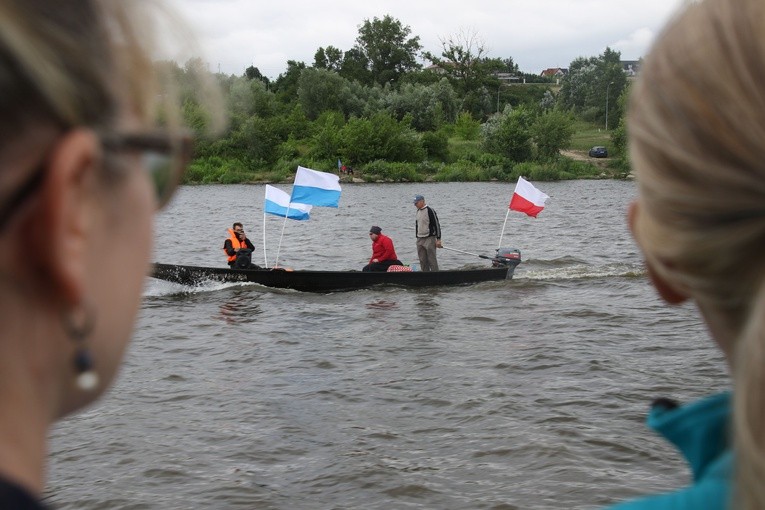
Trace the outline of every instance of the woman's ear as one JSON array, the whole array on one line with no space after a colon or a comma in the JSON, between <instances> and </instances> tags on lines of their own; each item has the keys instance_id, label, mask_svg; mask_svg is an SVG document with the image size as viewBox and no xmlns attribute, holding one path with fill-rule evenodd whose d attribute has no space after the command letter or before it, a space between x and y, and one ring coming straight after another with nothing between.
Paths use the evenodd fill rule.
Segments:
<instances>
[{"instance_id":1,"label":"woman's ear","mask_svg":"<svg viewBox=\"0 0 765 510\"><path fill-rule=\"evenodd\" d=\"M627 218L627 222L634 239L635 237L635 223L639 208L638 200L634 200L628 205Z\"/></svg>"},{"instance_id":2,"label":"woman's ear","mask_svg":"<svg viewBox=\"0 0 765 510\"><path fill-rule=\"evenodd\" d=\"M663 278L659 275L650 262L646 260L645 264L650 280L663 300L670 304L681 304L690 298L687 295L678 291L673 287ZM640 242L636 234L636 226L638 218L640 214L640 205L638 201L632 201L628 209L627 217L629 227L636 241L640 246Z\"/></svg>"},{"instance_id":3,"label":"woman's ear","mask_svg":"<svg viewBox=\"0 0 765 510\"><path fill-rule=\"evenodd\" d=\"M84 293L89 251L93 245L89 236L94 234L93 221L95 213L93 209L96 177L102 156L100 143L95 133L86 129L77 129L66 132L59 138L46 158L46 176L41 186L39 206L35 215L30 217L27 238L29 250L26 254L27 259L45 280L47 285L58 293L57 297L65 303L74 304L81 302Z\"/></svg>"},{"instance_id":4,"label":"woman's ear","mask_svg":"<svg viewBox=\"0 0 765 510\"><path fill-rule=\"evenodd\" d=\"M646 260L646 266L649 277L657 291L663 300L670 304L675 305L681 304L689 299L687 295L678 291L673 287L655 271L650 263Z\"/></svg>"}]
</instances>

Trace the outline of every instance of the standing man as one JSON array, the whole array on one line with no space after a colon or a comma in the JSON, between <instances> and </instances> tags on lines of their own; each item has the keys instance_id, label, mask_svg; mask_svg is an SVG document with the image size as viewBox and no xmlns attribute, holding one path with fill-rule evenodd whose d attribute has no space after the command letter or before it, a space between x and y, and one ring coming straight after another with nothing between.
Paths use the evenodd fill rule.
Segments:
<instances>
[{"instance_id":1,"label":"standing man","mask_svg":"<svg viewBox=\"0 0 765 510\"><path fill-rule=\"evenodd\" d=\"M382 229L378 226L371 226L369 233L370 238L372 241L372 256L368 265L366 265L361 271L387 271L391 265L403 265L397 257L392 240L388 237L382 234Z\"/></svg>"},{"instance_id":2,"label":"standing man","mask_svg":"<svg viewBox=\"0 0 765 510\"><path fill-rule=\"evenodd\" d=\"M438 271L436 248L442 248L441 237L441 230L439 221L436 212L431 208L425 204L424 196L420 195L416 195L414 199L414 205L417 207L415 229L417 251L421 269L423 271Z\"/></svg>"},{"instance_id":3,"label":"standing man","mask_svg":"<svg viewBox=\"0 0 765 510\"><path fill-rule=\"evenodd\" d=\"M254 246L250 240L246 237L242 223L237 222L233 224L232 229L228 229L229 238L225 240L223 249L227 257L228 264L231 268L235 267L239 269L258 268L251 265L251 255L254 250ZM237 264L238 258L243 259Z\"/></svg>"}]
</instances>

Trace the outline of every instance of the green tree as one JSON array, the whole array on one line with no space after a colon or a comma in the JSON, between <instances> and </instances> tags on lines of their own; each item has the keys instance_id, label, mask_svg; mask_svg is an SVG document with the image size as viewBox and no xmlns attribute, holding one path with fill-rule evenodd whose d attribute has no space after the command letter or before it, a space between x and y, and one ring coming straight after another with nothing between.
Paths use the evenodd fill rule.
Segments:
<instances>
[{"instance_id":1,"label":"green tree","mask_svg":"<svg viewBox=\"0 0 765 510\"><path fill-rule=\"evenodd\" d=\"M373 84L372 75L368 68L368 60L364 53L359 48L354 48L345 52L340 68L340 75L344 78L351 81L356 81L365 85Z\"/></svg>"},{"instance_id":2,"label":"green tree","mask_svg":"<svg viewBox=\"0 0 765 510\"><path fill-rule=\"evenodd\" d=\"M340 150L342 143L341 131L345 122L341 113L334 111L326 111L321 114L312 125L313 136L312 139L313 144L312 153L313 156L320 159L334 159L340 157Z\"/></svg>"},{"instance_id":3,"label":"green tree","mask_svg":"<svg viewBox=\"0 0 765 510\"><path fill-rule=\"evenodd\" d=\"M341 94L341 90L344 85L344 80L336 73L325 69L307 68L301 74L298 87L298 94L299 100L307 117L312 120L316 119L321 113L327 110L333 110L342 111Z\"/></svg>"},{"instance_id":4,"label":"green tree","mask_svg":"<svg viewBox=\"0 0 765 510\"><path fill-rule=\"evenodd\" d=\"M286 132L288 136L297 139L303 139L310 136L310 122L301 106L296 103L285 119Z\"/></svg>"},{"instance_id":5,"label":"green tree","mask_svg":"<svg viewBox=\"0 0 765 510\"><path fill-rule=\"evenodd\" d=\"M340 71L343 59L343 52L337 48L330 45L325 48L321 47L316 51L314 58L314 63L313 67L339 72Z\"/></svg>"},{"instance_id":6,"label":"green tree","mask_svg":"<svg viewBox=\"0 0 765 510\"><path fill-rule=\"evenodd\" d=\"M542 98L539 103L539 107L544 111L550 110L554 108L556 103L556 98L549 89L544 92L544 96Z\"/></svg>"},{"instance_id":7,"label":"green tree","mask_svg":"<svg viewBox=\"0 0 765 510\"><path fill-rule=\"evenodd\" d=\"M496 91L493 87L491 90L484 86L467 92L462 99L460 110L469 112L474 118L483 119L487 119L491 114L496 113L496 108L497 100Z\"/></svg>"},{"instance_id":8,"label":"green tree","mask_svg":"<svg viewBox=\"0 0 765 510\"><path fill-rule=\"evenodd\" d=\"M557 110L551 110L545 112L537 117L533 122L530 128L532 138L536 145L538 158L542 160L550 160L558 158L560 149L566 147L569 143L573 134L573 127L572 122L569 116Z\"/></svg>"},{"instance_id":9,"label":"green tree","mask_svg":"<svg viewBox=\"0 0 765 510\"><path fill-rule=\"evenodd\" d=\"M508 62L493 58L488 58L485 42L481 39L477 32L472 31L463 31L441 40L442 50L440 57L428 52L424 53L425 58L441 68L444 73L451 79L453 84L463 95L475 91L480 87L490 84L495 87L499 83L494 73L499 72L508 72ZM509 64L513 66L511 58Z\"/></svg>"},{"instance_id":10,"label":"green tree","mask_svg":"<svg viewBox=\"0 0 765 510\"><path fill-rule=\"evenodd\" d=\"M261 81L266 84L271 83L267 76L262 75L258 68L254 66L250 66L245 69L245 77L249 80L257 80Z\"/></svg>"},{"instance_id":11,"label":"green tree","mask_svg":"<svg viewBox=\"0 0 765 510\"><path fill-rule=\"evenodd\" d=\"M323 47L319 47L316 52L314 56L314 62L313 67L321 69L327 69L328 63L325 51Z\"/></svg>"},{"instance_id":12,"label":"green tree","mask_svg":"<svg viewBox=\"0 0 765 510\"><path fill-rule=\"evenodd\" d=\"M275 128L279 118L265 119L254 116L245 121L238 129L234 131L221 143L216 145L217 155L225 158L236 159L249 166L256 167L275 162L278 157L278 146L284 140Z\"/></svg>"},{"instance_id":13,"label":"green tree","mask_svg":"<svg viewBox=\"0 0 765 510\"><path fill-rule=\"evenodd\" d=\"M411 162L418 162L423 160L425 156L425 151L416 132L407 125L408 119L398 122L389 114L385 112L380 112L367 119L352 118L341 130L342 143L341 152L342 159L354 165L366 163L380 159L388 161Z\"/></svg>"},{"instance_id":14,"label":"green tree","mask_svg":"<svg viewBox=\"0 0 765 510\"><path fill-rule=\"evenodd\" d=\"M219 91L214 89L226 86L230 78L221 74L213 74L208 71L208 64L198 58L191 58L182 67L173 61L159 61L154 64L154 69L160 78L158 94L178 99L182 107L181 113L185 121L201 135L209 135L223 127L225 121L220 114L223 109L218 107L208 108L211 104L218 104L217 100ZM159 121L163 123L176 116L178 112L174 109L166 110L167 103L160 101L159 108L156 113Z\"/></svg>"},{"instance_id":15,"label":"green tree","mask_svg":"<svg viewBox=\"0 0 765 510\"><path fill-rule=\"evenodd\" d=\"M627 106L631 89L632 82L626 80L626 83L614 102L610 96L609 107L609 129L613 126L617 126L621 120L626 116ZM613 102L613 106L612 108L611 102ZM615 87L612 84L611 88Z\"/></svg>"},{"instance_id":16,"label":"green tree","mask_svg":"<svg viewBox=\"0 0 765 510\"><path fill-rule=\"evenodd\" d=\"M468 112L461 112L456 120L454 134L464 140L477 140L481 131L481 126L479 122L473 118Z\"/></svg>"},{"instance_id":17,"label":"green tree","mask_svg":"<svg viewBox=\"0 0 765 510\"><path fill-rule=\"evenodd\" d=\"M617 100L628 82L620 61L621 56L619 52L607 48L601 56L587 58L579 57L572 62L569 67L569 73L563 78L559 95L559 101L562 107L573 111L587 120L594 122L605 122L607 103L610 117L618 110Z\"/></svg>"},{"instance_id":18,"label":"green tree","mask_svg":"<svg viewBox=\"0 0 765 510\"><path fill-rule=\"evenodd\" d=\"M308 68L303 71L300 78L298 92L299 101L309 119L315 119L323 112L329 110L341 111L346 118L353 116L367 116L382 110L380 95L385 93L378 87L365 87L355 82L351 82L345 79L337 73L325 69Z\"/></svg>"},{"instance_id":19,"label":"green tree","mask_svg":"<svg viewBox=\"0 0 765 510\"><path fill-rule=\"evenodd\" d=\"M383 85L390 82L396 82L405 73L421 67L416 58L422 47L419 42L419 36L410 37L411 31L410 26L405 26L398 20L386 14L382 19L375 17L371 20L367 19L360 26L355 48L366 58L373 82Z\"/></svg>"},{"instance_id":20,"label":"green tree","mask_svg":"<svg viewBox=\"0 0 765 510\"><path fill-rule=\"evenodd\" d=\"M268 91L266 86L262 81L256 80L251 81L242 77L234 77L231 82L228 91L228 100L227 104L229 115L234 123L237 123L239 119L245 119L256 114L262 117L269 117L274 115L280 110L280 106L272 92Z\"/></svg>"},{"instance_id":21,"label":"green tree","mask_svg":"<svg viewBox=\"0 0 765 510\"><path fill-rule=\"evenodd\" d=\"M501 87L501 101L500 105L508 104L514 107L524 105L532 109L537 109L543 101L546 95L551 93L549 85L543 84L530 84L526 85L516 86L513 85ZM502 110L502 105L499 109Z\"/></svg>"},{"instance_id":22,"label":"green tree","mask_svg":"<svg viewBox=\"0 0 765 510\"><path fill-rule=\"evenodd\" d=\"M579 57L570 63L568 74L562 80L561 88L558 96L561 106L565 109L569 109L577 113L581 113L590 103L595 95L595 88L598 76L598 62L596 57Z\"/></svg>"},{"instance_id":23,"label":"green tree","mask_svg":"<svg viewBox=\"0 0 765 510\"><path fill-rule=\"evenodd\" d=\"M629 157L628 142L626 122L626 109L629 98L629 94L631 90L631 85L625 88L617 101L617 108L615 117L613 122L616 127L611 132L611 138L613 154L617 159L619 166L626 170L630 168Z\"/></svg>"},{"instance_id":24,"label":"green tree","mask_svg":"<svg viewBox=\"0 0 765 510\"><path fill-rule=\"evenodd\" d=\"M426 152L427 158L443 161L447 161L449 153L448 148L448 138L446 134L440 131L429 131L422 134L422 144Z\"/></svg>"},{"instance_id":25,"label":"green tree","mask_svg":"<svg viewBox=\"0 0 765 510\"><path fill-rule=\"evenodd\" d=\"M186 99L182 106L182 112L184 124L195 131L197 133L204 133L207 129L209 121L209 116L196 102L191 99Z\"/></svg>"},{"instance_id":26,"label":"green tree","mask_svg":"<svg viewBox=\"0 0 765 510\"><path fill-rule=\"evenodd\" d=\"M278 76L274 83L273 90L282 103L288 103L297 100L297 94L299 83L299 79L302 72L306 67L305 63L292 60L287 60L287 70Z\"/></svg>"},{"instance_id":27,"label":"green tree","mask_svg":"<svg viewBox=\"0 0 765 510\"><path fill-rule=\"evenodd\" d=\"M522 162L531 160L533 152L532 145L532 137L530 128L533 120L532 112L524 107L513 109L508 106L503 113L492 116L483 126L483 148L487 152L505 157L514 162Z\"/></svg>"},{"instance_id":28,"label":"green tree","mask_svg":"<svg viewBox=\"0 0 765 510\"><path fill-rule=\"evenodd\" d=\"M606 128L615 126L618 122L619 104L618 100L624 90L627 86L627 76L623 69L621 62L621 53L607 47L602 56L601 70L603 74L599 83L601 90L603 90L603 97L607 97L607 101L603 102L602 107L603 117L612 120ZM608 110L606 113L606 102L608 106Z\"/></svg>"},{"instance_id":29,"label":"green tree","mask_svg":"<svg viewBox=\"0 0 765 510\"><path fill-rule=\"evenodd\" d=\"M250 80L257 79L261 79L262 75L257 67L253 66L249 66L249 67L245 69L245 77Z\"/></svg>"},{"instance_id":30,"label":"green tree","mask_svg":"<svg viewBox=\"0 0 765 510\"><path fill-rule=\"evenodd\" d=\"M399 87L406 84L411 84L430 85L438 82L446 78L430 69L424 69L417 71L409 72L402 76L398 82Z\"/></svg>"},{"instance_id":31,"label":"green tree","mask_svg":"<svg viewBox=\"0 0 765 510\"><path fill-rule=\"evenodd\" d=\"M446 79L432 85L416 85L410 84L404 85L397 91L390 92L385 98L387 108L398 120L402 120L408 114L412 120L412 127L419 131L436 131L445 121L452 121L456 112L458 104L457 95Z\"/></svg>"},{"instance_id":32,"label":"green tree","mask_svg":"<svg viewBox=\"0 0 765 510\"><path fill-rule=\"evenodd\" d=\"M501 59L501 61L505 68L500 69L500 72L504 72L516 75L520 74L519 66L515 63L512 57L507 57L509 58Z\"/></svg>"},{"instance_id":33,"label":"green tree","mask_svg":"<svg viewBox=\"0 0 765 510\"><path fill-rule=\"evenodd\" d=\"M389 93L378 87L371 87L365 86L357 81L351 81L345 80L346 87L343 90L343 111L346 118L354 117L369 117L380 111L384 110L383 98Z\"/></svg>"},{"instance_id":34,"label":"green tree","mask_svg":"<svg viewBox=\"0 0 765 510\"><path fill-rule=\"evenodd\" d=\"M617 157L622 164L627 168L629 165L629 160L628 141L626 125L626 119L623 117L618 120L618 126L611 131L612 152L611 157Z\"/></svg>"}]
</instances>

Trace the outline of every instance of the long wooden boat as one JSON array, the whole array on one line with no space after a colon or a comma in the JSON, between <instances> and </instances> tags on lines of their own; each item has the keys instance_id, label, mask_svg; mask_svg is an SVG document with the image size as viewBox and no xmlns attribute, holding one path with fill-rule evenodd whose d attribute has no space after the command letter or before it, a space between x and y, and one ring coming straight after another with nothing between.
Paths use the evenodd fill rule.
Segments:
<instances>
[{"instance_id":1,"label":"long wooden boat","mask_svg":"<svg viewBox=\"0 0 765 510\"><path fill-rule=\"evenodd\" d=\"M493 267L475 269L443 270L435 272L376 272L266 269L249 270L165 264L155 263L151 276L159 279L186 285L197 285L208 281L229 282L251 282L269 287L290 289L309 292L327 292L352 290L384 285L415 287L462 285L501 280L512 278L514 270L520 259L507 264L497 264Z\"/></svg>"}]
</instances>

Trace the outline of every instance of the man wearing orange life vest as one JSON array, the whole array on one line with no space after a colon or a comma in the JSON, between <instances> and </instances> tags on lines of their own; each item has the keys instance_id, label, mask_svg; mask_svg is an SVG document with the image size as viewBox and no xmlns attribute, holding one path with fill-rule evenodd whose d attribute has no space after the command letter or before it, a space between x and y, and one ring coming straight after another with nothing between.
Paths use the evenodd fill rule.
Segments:
<instances>
[{"instance_id":1,"label":"man wearing orange life vest","mask_svg":"<svg viewBox=\"0 0 765 510\"><path fill-rule=\"evenodd\" d=\"M232 225L232 229L228 229L229 238L225 240L223 249L227 257L228 265L233 268L236 264L240 250L249 250L248 255L254 251L254 246L250 240L246 237L242 223L237 222Z\"/></svg>"}]
</instances>

